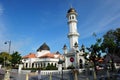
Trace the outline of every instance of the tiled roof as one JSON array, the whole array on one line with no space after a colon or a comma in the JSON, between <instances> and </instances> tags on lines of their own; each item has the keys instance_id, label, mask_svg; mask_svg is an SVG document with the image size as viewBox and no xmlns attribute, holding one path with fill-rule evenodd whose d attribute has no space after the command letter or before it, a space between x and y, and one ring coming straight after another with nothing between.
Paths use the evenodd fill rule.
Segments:
<instances>
[{"instance_id":1,"label":"tiled roof","mask_svg":"<svg viewBox=\"0 0 120 80\"><path fill-rule=\"evenodd\" d=\"M101 58L97 61L102 62L105 60L102 58Z\"/></svg>"},{"instance_id":2,"label":"tiled roof","mask_svg":"<svg viewBox=\"0 0 120 80\"><path fill-rule=\"evenodd\" d=\"M27 55L22 58L36 58L36 55L33 53L31 53Z\"/></svg>"},{"instance_id":3,"label":"tiled roof","mask_svg":"<svg viewBox=\"0 0 120 80\"><path fill-rule=\"evenodd\" d=\"M44 55L39 57L40 58L54 58L54 54L48 53Z\"/></svg>"}]
</instances>

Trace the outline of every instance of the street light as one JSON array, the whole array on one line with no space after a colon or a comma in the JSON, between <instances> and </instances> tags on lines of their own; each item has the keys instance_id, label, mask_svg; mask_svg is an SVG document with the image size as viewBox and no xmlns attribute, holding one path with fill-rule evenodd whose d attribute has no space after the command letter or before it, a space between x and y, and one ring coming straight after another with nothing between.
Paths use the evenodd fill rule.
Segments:
<instances>
[{"instance_id":1,"label":"street light","mask_svg":"<svg viewBox=\"0 0 120 80\"><path fill-rule=\"evenodd\" d=\"M10 54L11 42L12 41L8 41L4 42L4 44L8 44L9 45L8 48L8 54ZM4 56L4 68L6 65L6 61Z\"/></svg>"},{"instance_id":2,"label":"street light","mask_svg":"<svg viewBox=\"0 0 120 80\"><path fill-rule=\"evenodd\" d=\"M5 56L4 58L4 69L5 67Z\"/></svg>"},{"instance_id":3,"label":"street light","mask_svg":"<svg viewBox=\"0 0 120 80\"><path fill-rule=\"evenodd\" d=\"M8 44L9 46L8 53L10 54L11 42L12 41L7 41L3 44Z\"/></svg>"}]
</instances>

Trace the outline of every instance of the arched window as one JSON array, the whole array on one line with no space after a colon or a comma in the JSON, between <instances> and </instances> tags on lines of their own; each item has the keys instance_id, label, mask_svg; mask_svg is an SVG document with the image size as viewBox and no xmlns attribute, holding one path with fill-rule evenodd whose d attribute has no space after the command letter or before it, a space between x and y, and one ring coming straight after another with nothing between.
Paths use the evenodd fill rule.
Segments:
<instances>
[{"instance_id":1,"label":"arched window","mask_svg":"<svg viewBox=\"0 0 120 80\"><path fill-rule=\"evenodd\" d=\"M57 64L55 62L55 68Z\"/></svg>"},{"instance_id":2,"label":"arched window","mask_svg":"<svg viewBox=\"0 0 120 80\"><path fill-rule=\"evenodd\" d=\"M72 16L72 19L74 19L74 16Z\"/></svg>"},{"instance_id":3,"label":"arched window","mask_svg":"<svg viewBox=\"0 0 120 80\"><path fill-rule=\"evenodd\" d=\"M27 67L28 63L27 62L25 66Z\"/></svg>"},{"instance_id":4,"label":"arched window","mask_svg":"<svg viewBox=\"0 0 120 80\"><path fill-rule=\"evenodd\" d=\"M34 63L32 63L32 69L34 67Z\"/></svg>"},{"instance_id":5,"label":"arched window","mask_svg":"<svg viewBox=\"0 0 120 80\"><path fill-rule=\"evenodd\" d=\"M83 63L82 59L79 60L80 66L80 68L83 68Z\"/></svg>"},{"instance_id":6,"label":"arched window","mask_svg":"<svg viewBox=\"0 0 120 80\"><path fill-rule=\"evenodd\" d=\"M53 66L53 63L51 63L51 66Z\"/></svg>"},{"instance_id":7,"label":"arched window","mask_svg":"<svg viewBox=\"0 0 120 80\"><path fill-rule=\"evenodd\" d=\"M50 64L49 62L47 66L50 66Z\"/></svg>"}]
</instances>

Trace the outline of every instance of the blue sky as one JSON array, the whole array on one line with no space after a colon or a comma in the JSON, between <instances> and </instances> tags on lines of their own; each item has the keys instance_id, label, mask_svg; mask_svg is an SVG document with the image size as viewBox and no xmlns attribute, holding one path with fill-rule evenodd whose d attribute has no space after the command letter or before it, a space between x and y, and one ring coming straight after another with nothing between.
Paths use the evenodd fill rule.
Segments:
<instances>
[{"instance_id":1,"label":"blue sky","mask_svg":"<svg viewBox=\"0 0 120 80\"><path fill-rule=\"evenodd\" d=\"M8 44L4 44L5 41L7 41L11 40L11 54L13 51L17 51L22 54L20 55L25 55L31 52L36 52L37 49L45 42L50 46L51 52L55 52L58 51L63 54L62 49L63 45L66 44L69 48L69 39L67 38L68 30L67 20L66 16L67 12L71 5L75 8L78 14L78 32L80 33L79 42L79 47L83 44L88 47L95 42L95 38L92 35L94 31L98 36L96 37L102 37L108 30L113 29L120 27L120 0L0 0L0 52L3 51L8 51Z\"/></svg>"}]
</instances>

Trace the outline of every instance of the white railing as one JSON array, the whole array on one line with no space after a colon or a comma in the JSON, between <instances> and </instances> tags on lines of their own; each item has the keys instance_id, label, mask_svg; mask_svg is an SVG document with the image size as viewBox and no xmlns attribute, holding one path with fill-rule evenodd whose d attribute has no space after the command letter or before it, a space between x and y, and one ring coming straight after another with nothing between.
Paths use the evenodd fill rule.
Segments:
<instances>
[{"instance_id":1,"label":"white railing","mask_svg":"<svg viewBox=\"0 0 120 80\"><path fill-rule=\"evenodd\" d=\"M41 75L45 75L54 74L61 74L62 72L63 71L53 70L41 70ZM22 75L23 74L32 73L31 70L21 70ZM66 70L63 70L64 73L68 73L72 70L70 69ZM18 70L16 69L12 69L11 73L12 72L18 72ZM36 74L39 72L37 71L36 72L32 72ZM80 69L79 72L82 72Z\"/></svg>"},{"instance_id":2,"label":"white railing","mask_svg":"<svg viewBox=\"0 0 120 80\"><path fill-rule=\"evenodd\" d=\"M63 71L53 70L41 70L41 75L45 75L54 74L61 74L62 72ZM22 75L24 72L24 74L31 73L31 70L21 70ZM64 73L68 73L72 70L70 69L66 70L63 70ZM17 72L19 70L15 69L12 69L12 72ZM83 73L83 69L79 69L80 74L82 71ZM32 73L36 73L37 75L38 71Z\"/></svg>"}]
</instances>

